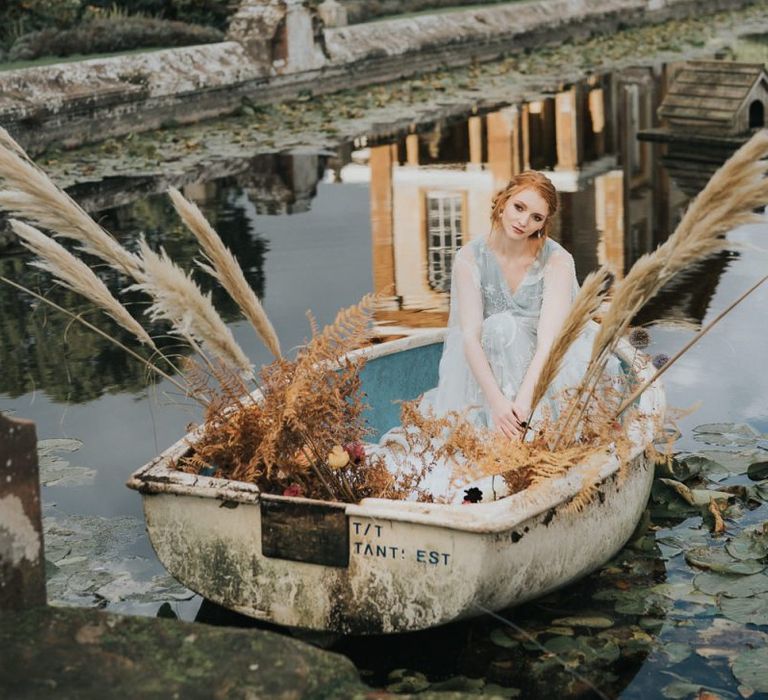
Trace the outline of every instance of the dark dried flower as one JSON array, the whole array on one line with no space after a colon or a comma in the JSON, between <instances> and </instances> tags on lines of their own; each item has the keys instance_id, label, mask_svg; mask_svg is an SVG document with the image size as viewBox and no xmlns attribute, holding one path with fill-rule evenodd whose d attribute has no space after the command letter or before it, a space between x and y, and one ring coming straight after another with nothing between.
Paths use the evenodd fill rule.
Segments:
<instances>
[{"instance_id":1,"label":"dark dried flower","mask_svg":"<svg viewBox=\"0 0 768 700\"><path fill-rule=\"evenodd\" d=\"M477 503L482 501L483 496L482 491L476 487L472 487L464 491L465 495L464 498L463 503Z\"/></svg>"},{"instance_id":2,"label":"dark dried flower","mask_svg":"<svg viewBox=\"0 0 768 700\"><path fill-rule=\"evenodd\" d=\"M629 335L629 341L632 346L637 349L644 349L649 346L651 339L650 333L645 328L634 328Z\"/></svg>"},{"instance_id":3,"label":"dark dried flower","mask_svg":"<svg viewBox=\"0 0 768 700\"><path fill-rule=\"evenodd\" d=\"M669 360L669 356L663 353L659 353L652 358L652 363L654 367L658 370L665 366Z\"/></svg>"}]
</instances>

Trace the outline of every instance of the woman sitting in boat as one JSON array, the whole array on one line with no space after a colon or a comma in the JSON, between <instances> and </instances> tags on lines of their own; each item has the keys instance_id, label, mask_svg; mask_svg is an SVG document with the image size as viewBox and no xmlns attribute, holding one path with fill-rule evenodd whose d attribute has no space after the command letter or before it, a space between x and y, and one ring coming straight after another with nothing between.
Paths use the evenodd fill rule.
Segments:
<instances>
[{"instance_id":1,"label":"woman sitting in boat","mask_svg":"<svg viewBox=\"0 0 768 700\"><path fill-rule=\"evenodd\" d=\"M559 203L555 187L544 174L528 170L513 178L493 199L489 235L472 240L457 252L453 261L449 326L440 363L438 386L425 393L419 406L423 412L441 416L451 411L463 413L473 424L497 430L510 439L521 439L531 412L533 391L552 345L568 315L579 288L572 255L548 236ZM556 419L565 390L578 385L589 362L596 325L593 321L569 348L560 371L532 416L534 424L545 410L551 419ZM430 475L424 485L434 496L449 496L450 465L442 465ZM397 428L383 437L382 444L395 442L405 448L406 442ZM614 377L620 370L616 358L607 367Z\"/></svg>"},{"instance_id":2,"label":"woman sitting in boat","mask_svg":"<svg viewBox=\"0 0 768 700\"><path fill-rule=\"evenodd\" d=\"M440 415L450 411L468 411L468 418L474 423L498 430L511 439L519 438L530 415L533 391L550 349L566 318L578 289L573 256L548 236L558 205L558 198L554 185L544 174L527 170L513 178L493 199L490 235L473 240L457 252L453 265L449 328L440 365L438 386L425 394L422 405ZM559 414L558 399L566 387L578 385L589 359L596 324L592 324L571 347L565 358L560 372L536 411L537 416L545 406L553 419Z\"/></svg>"}]
</instances>

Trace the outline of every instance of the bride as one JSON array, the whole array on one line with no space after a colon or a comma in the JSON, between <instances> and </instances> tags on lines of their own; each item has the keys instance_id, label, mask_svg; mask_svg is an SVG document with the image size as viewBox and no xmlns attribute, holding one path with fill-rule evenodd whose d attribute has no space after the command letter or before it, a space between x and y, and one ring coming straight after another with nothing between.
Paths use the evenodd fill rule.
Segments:
<instances>
[{"instance_id":1,"label":"bride","mask_svg":"<svg viewBox=\"0 0 768 700\"><path fill-rule=\"evenodd\" d=\"M430 411L438 417L452 411L463 412L473 424L495 430L512 440L521 438L533 407L533 422L546 410L553 419L559 414L559 399L566 388L577 386L588 364L596 324L592 323L567 352L560 371L537 408L531 405L534 388L551 348L565 320L579 288L572 256L548 235L559 202L552 182L540 172L526 171L512 178L493 199L489 235L472 240L458 251L453 262L449 323L440 365L438 386L424 394L419 406L422 412ZM429 476L425 485L434 496L449 496L450 465L443 465ZM381 444L404 443L396 427L382 438Z\"/></svg>"}]
</instances>

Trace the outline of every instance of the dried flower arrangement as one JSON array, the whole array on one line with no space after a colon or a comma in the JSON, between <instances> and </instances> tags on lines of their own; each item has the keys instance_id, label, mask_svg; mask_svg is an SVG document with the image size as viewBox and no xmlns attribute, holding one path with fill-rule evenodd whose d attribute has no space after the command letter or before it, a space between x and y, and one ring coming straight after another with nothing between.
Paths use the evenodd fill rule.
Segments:
<instances>
[{"instance_id":1,"label":"dried flower arrangement","mask_svg":"<svg viewBox=\"0 0 768 700\"><path fill-rule=\"evenodd\" d=\"M654 252L642 257L612 292L583 382L561 399L564 409L554 421L545 414L522 442L510 442L492 431L475 428L458 413L440 417L421 414L415 402L403 404L402 421L410 455L422 456L421 466L400 472L389 469L381 457L366 453L360 376L365 356L352 352L367 342L374 300L370 297L340 312L332 324L320 331L311 318L312 337L292 361L282 356L276 333L235 259L194 204L172 189L169 194L182 220L198 239L206 261L198 264L227 290L276 359L257 373L193 277L174 264L163 251L158 254L141 241L139 256L124 249L38 168L6 131L0 129L0 208L80 244L80 251L98 257L134 281L130 287L147 293L152 301L147 313L154 319L164 319L196 355L178 370L88 266L53 239L28 224L12 220L13 230L40 260L34 263L105 311L152 353L148 358L129 347L122 348L204 407L205 419L189 454L178 461L177 468L255 482L268 492L354 502L368 496L432 500L420 484L438 460L456 463L456 476L466 481L499 474L511 492L544 487L549 479L564 475L572 465L609 450L620 457L628 446L619 421L641 393L728 312L768 278L763 278L719 315L672 358L653 357L656 374L643 384L618 390L603 384L605 366L638 311L678 272L725 247L724 232L755 219L754 210L768 201L765 158L768 154L768 131L759 132L720 169L692 204L672 236ZM604 302L612 274L603 267L586 278L541 373L531 407L535 409L556 376L568 349ZM638 328L628 335L637 352L648 345L648 335ZM597 472L574 504L577 509L590 499L596 487ZM466 502L476 502L481 495L468 488ZM57 307L101 334L83 319ZM9 279L1 281L33 294Z\"/></svg>"}]
</instances>

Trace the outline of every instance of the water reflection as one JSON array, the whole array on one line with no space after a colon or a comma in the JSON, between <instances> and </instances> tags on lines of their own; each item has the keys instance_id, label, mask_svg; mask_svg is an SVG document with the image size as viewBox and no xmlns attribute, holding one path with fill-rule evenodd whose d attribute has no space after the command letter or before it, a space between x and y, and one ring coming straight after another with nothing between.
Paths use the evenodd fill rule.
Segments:
<instances>
[{"instance_id":1,"label":"water reflection","mask_svg":"<svg viewBox=\"0 0 768 700\"><path fill-rule=\"evenodd\" d=\"M664 166L670 156L668 147L638 140L637 135L653 126L658 102L675 67L660 68L636 68L592 77L535 100L513 104L497 111L423 125L386 142L361 140L343 147L333 156L314 153L257 155L226 163L227 176L185 184L184 193L198 203L238 258L258 296L266 295L264 268L267 243L256 229L257 217L275 217L303 230L307 223L297 215L309 214L320 184L367 184L370 201L369 220L346 223L361 230L370 226L373 287L383 298L377 316L382 337L393 337L419 327L443 326L446 322L452 258L456 249L476 236L487 235L492 196L513 175L527 168L545 169L560 191L561 207L552 235L574 254L579 279L601 264L609 264L620 277L639 257L669 236L689 199ZM69 328L63 362L60 345L43 342L42 337L63 337L71 322L22 298L9 288L0 287L3 333L0 354L4 369L0 391L14 397L40 387L57 400L88 401L104 391L139 390L146 382L145 370L100 338L74 326ZM164 184L124 179L79 184L69 191L99 217L100 222L133 249L141 232L154 247L163 246L184 268L191 268L198 248L163 194L145 195ZM700 322L732 254L705 261L692 279L678 279L643 312L640 321L662 318ZM84 308L72 294L49 286L23 264L24 254L0 258L0 271L78 312ZM237 319L237 309L227 295L199 273L200 284L213 291L214 301L226 321ZM107 270L100 272L114 291L119 281ZM120 341L130 340L117 330Z\"/></svg>"}]
</instances>

